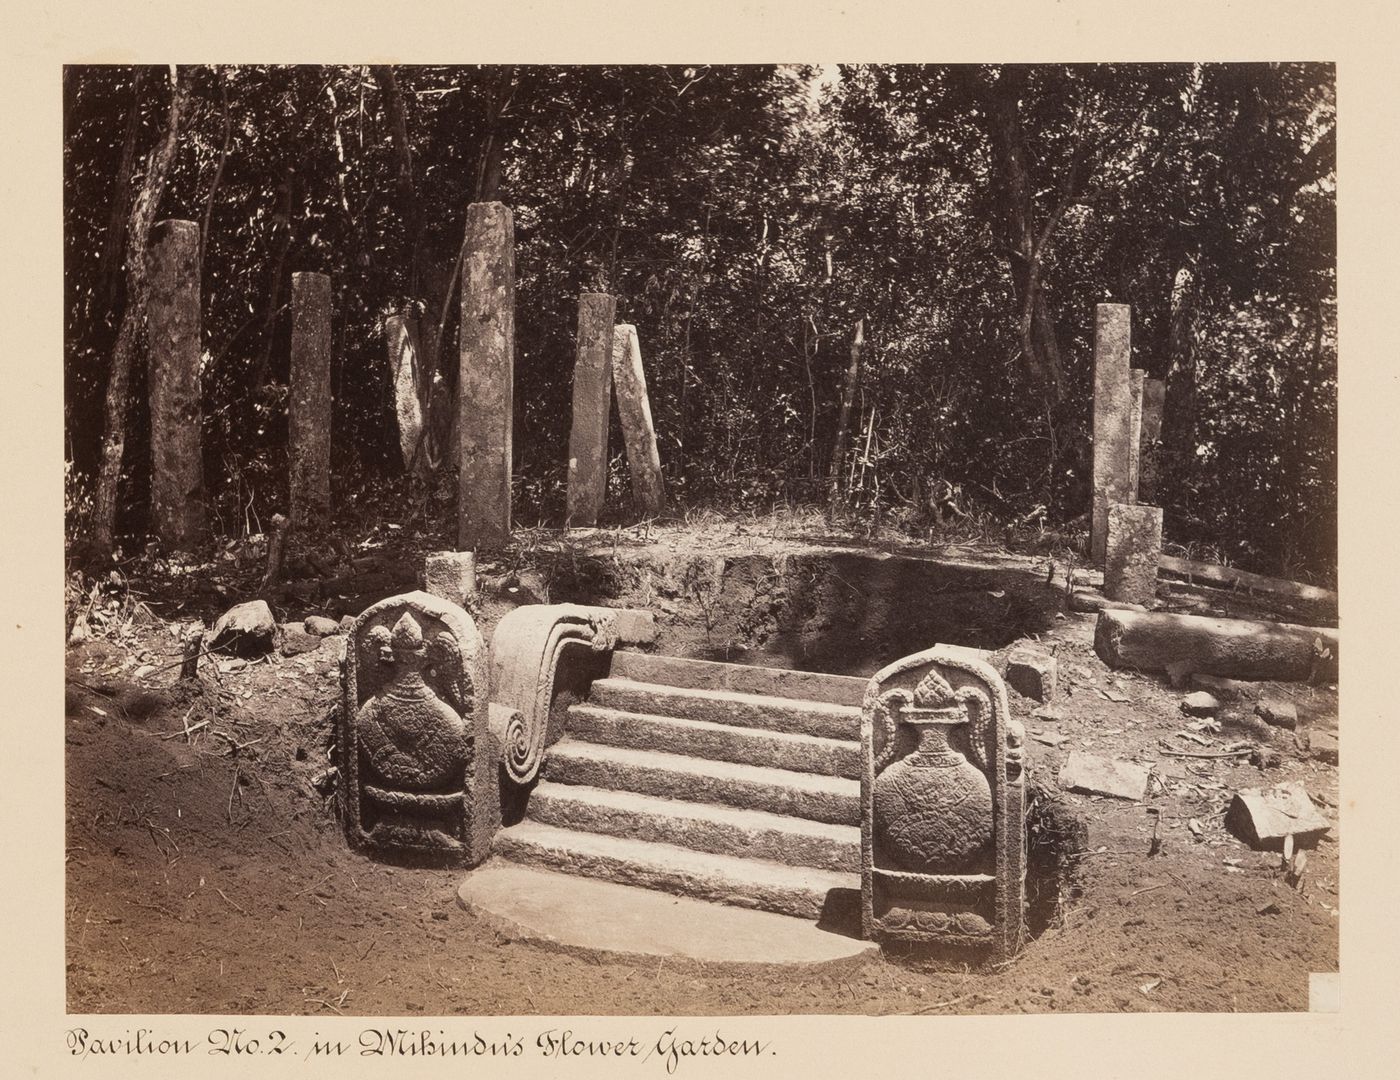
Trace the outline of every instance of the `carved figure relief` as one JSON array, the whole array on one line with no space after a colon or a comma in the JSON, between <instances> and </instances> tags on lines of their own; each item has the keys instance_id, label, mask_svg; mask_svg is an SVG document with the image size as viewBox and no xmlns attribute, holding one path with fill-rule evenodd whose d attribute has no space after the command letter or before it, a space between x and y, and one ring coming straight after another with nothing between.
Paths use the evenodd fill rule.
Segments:
<instances>
[{"instance_id":1,"label":"carved figure relief","mask_svg":"<svg viewBox=\"0 0 1400 1080\"><path fill-rule=\"evenodd\" d=\"M346 820L354 839L368 846L457 856L468 852L476 815L477 756L489 750L478 736L484 714L481 643L469 616L454 605L421 592L385 599L357 618L347 644L341 735Z\"/></svg>"},{"instance_id":2,"label":"carved figure relief","mask_svg":"<svg viewBox=\"0 0 1400 1080\"><path fill-rule=\"evenodd\" d=\"M1003 683L990 666L937 647L891 664L872 678L863 704L862 851L862 907L865 936L989 947L998 957L1012 954L1021 935L1024 855L1023 790L1019 726L1009 719Z\"/></svg>"}]
</instances>

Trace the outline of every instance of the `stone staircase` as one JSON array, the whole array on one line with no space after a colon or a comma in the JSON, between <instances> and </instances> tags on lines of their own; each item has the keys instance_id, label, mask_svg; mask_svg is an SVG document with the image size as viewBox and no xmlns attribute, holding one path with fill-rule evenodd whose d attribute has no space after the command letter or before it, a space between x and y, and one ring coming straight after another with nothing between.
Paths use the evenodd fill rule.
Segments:
<instances>
[{"instance_id":1,"label":"stone staircase","mask_svg":"<svg viewBox=\"0 0 1400 1080\"><path fill-rule=\"evenodd\" d=\"M607 677L593 681L587 701L569 707L565 736L548 750L541 779L531 794L525 820L496 834L495 852L515 862L739 906L816 919L852 904L860 886L860 703L867 679L710 662L620 651L613 654Z\"/></svg>"}]
</instances>

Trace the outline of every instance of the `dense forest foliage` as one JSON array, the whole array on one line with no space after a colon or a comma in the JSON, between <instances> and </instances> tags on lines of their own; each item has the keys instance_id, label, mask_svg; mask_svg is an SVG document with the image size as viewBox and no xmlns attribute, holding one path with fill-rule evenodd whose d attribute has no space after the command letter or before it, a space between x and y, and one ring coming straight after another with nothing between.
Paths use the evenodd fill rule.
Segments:
<instances>
[{"instance_id":1,"label":"dense forest foliage","mask_svg":"<svg viewBox=\"0 0 1400 1080\"><path fill-rule=\"evenodd\" d=\"M1109 300L1133 306L1133 365L1168 383L1160 490L1168 537L1253 569L1318 580L1336 575L1335 108L1333 68L1319 64L1073 66L73 67L64 72L66 394L69 536L90 530L108 384L128 299L131 209L163 145L171 150L154 217L192 219L202 228L205 472L214 524L225 539L257 530L285 505L290 274L305 269L330 273L335 296L333 477L341 496L410 481L399 456L383 322L397 312L417 319L440 413L450 408L456 376L456 300L465 209L472 200L500 200L514 210L517 242L516 520L561 522L578 294L606 289L639 332L673 505L753 510L784 502L824 504L833 464L851 513L872 521L915 521L930 496L972 519L1055 528L1089 508L1093 306ZM147 527L149 457L140 347L135 347L116 532L138 539ZM863 343L854 397L843 426L842 394L857 333ZM614 438L618 492L623 490L622 440Z\"/></svg>"}]
</instances>

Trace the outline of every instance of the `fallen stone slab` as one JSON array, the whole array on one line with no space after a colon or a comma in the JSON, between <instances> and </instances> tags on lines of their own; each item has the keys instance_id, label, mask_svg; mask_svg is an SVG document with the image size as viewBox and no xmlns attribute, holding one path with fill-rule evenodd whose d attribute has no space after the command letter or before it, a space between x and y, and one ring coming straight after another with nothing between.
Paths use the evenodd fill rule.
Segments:
<instances>
[{"instance_id":1,"label":"fallen stone slab","mask_svg":"<svg viewBox=\"0 0 1400 1080\"><path fill-rule=\"evenodd\" d=\"M1034 733L1031 737L1036 741L1044 745L1052 747L1057 747L1067 741L1069 736L1057 733L1042 732L1038 733Z\"/></svg>"},{"instance_id":2,"label":"fallen stone slab","mask_svg":"<svg viewBox=\"0 0 1400 1080\"><path fill-rule=\"evenodd\" d=\"M1254 680L1300 681L1315 677L1335 677L1339 645L1337 629L1245 620L1109 609L1100 612L1095 632L1095 651L1104 662L1115 668L1134 668L1141 671L1167 671L1172 664L1195 673Z\"/></svg>"},{"instance_id":3,"label":"fallen stone slab","mask_svg":"<svg viewBox=\"0 0 1400 1080\"><path fill-rule=\"evenodd\" d=\"M267 601L255 600L235 605L218 618L208 635L206 650L252 659L259 658L277 647L278 627Z\"/></svg>"},{"instance_id":4,"label":"fallen stone slab","mask_svg":"<svg viewBox=\"0 0 1400 1080\"><path fill-rule=\"evenodd\" d=\"M1055 697L1057 689L1057 660L1052 656L1035 650L1019 649L1009 654L1005 678L1006 683L1023 696L1042 703L1047 702Z\"/></svg>"},{"instance_id":5,"label":"fallen stone slab","mask_svg":"<svg viewBox=\"0 0 1400 1080\"><path fill-rule=\"evenodd\" d=\"M1292 836L1295 842L1314 840L1330 828L1332 824L1319 813L1301 782L1291 781L1266 789L1243 789L1234 796L1225 814L1225 826L1231 833L1255 849L1282 850L1286 836Z\"/></svg>"},{"instance_id":6,"label":"fallen stone slab","mask_svg":"<svg viewBox=\"0 0 1400 1080\"><path fill-rule=\"evenodd\" d=\"M1252 573L1212 563L1164 555L1159 559L1159 567L1162 572L1191 580L1199 580L1210 584L1229 588L1242 587L1300 600L1336 605L1338 601L1337 593L1327 589Z\"/></svg>"},{"instance_id":7,"label":"fallen stone slab","mask_svg":"<svg viewBox=\"0 0 1400 1080\"><path fill-rule=\"evenodd\" d=\"M1146 767L1127 761L1106 758L1076 750L1072 752L1059 773L1058 782L1062 788L1093 794L1105 795L1135 801L1145 799L1150 772Z\"/></svg>"},{"instance_id":8,"label":"fallen stone slab","mask_svg":"<svg viewBox=\"0 0 1400 1080\"><path fill-rule=\"evenodd\" d=\"M1141 604L1112 600L1097 592L1083 589L1079 589L1072 592L1070 598L1070 608L1076 612L1091 613L1111 609L1120 609L1146 611L1146 607Z\"/></svg>"},{"instance_id":9,"label":"fallen stone slab","mask_svg":"<svg viewBox=\"0 0 1400 1080\"><path fill-rule=\"evenodd\" d=\"M1299 720L1296 705L1289 701L1285 701L1277 698L1264 698L1255 707L1254 712L1267 723L1273 726L1293 730L1297 729Z\"/></svg>"},{"instance_id":10,"label":"fallen stone slab","mask_svg":"<svg viewBox=\"0 0 1400 1080\"><path fill-rule=\"evenodd\" d=\"M1196 717L1208 717L1213 716L1219 711L1220 703L1214 696L1203 691L1198 691L1186 696L1180 703L1181 710L1188 715Z\"/></svg>"},{"instance_id":11,"label":"fallen stone slab","mask_svg":"<svg viewBox=\"0 0 1400 1080\"><path fill-rule=\"evenodd\" d=\"M690 958L704 962L766 963L784 965L827 965L853 961L876 951L875 943L823 929L812 920L707 902L643 888L523 866L497 859L469 873L457 892L460 905L508 937L539 942L582 955L613 954Z\"/></svg>"},{"instance_id":12,"label":"fallen stone slab","mask_svg":"<svg viewBox=\"0 0 1400 1080\"><path fill-rule=\"evenodd\" d=\"M322 616L313 615L306 618L303 623L303 629L308 633L323 637L334 635L342 632L340 624L335 620Z\"/></svg>"}]
</instances>

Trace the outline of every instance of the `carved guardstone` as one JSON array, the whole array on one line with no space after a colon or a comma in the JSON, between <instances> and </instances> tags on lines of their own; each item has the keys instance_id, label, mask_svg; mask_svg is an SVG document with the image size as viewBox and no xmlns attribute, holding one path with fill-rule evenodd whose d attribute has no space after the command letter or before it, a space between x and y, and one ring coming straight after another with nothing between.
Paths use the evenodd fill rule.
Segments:
<instances>
[{"instance_id":1,"label":"carved guardstone","mask_svg":"<svg viewBox=\"0 0 1400 1080\"><path fill-rule=\"evenodd\" d=\"M344 820L353 844L390 853L426 855L446 863L474 865L484 859L501 818L497 770L499 751L488 731L486 650L470 617L460 607L421 591L388 598L370 607L355 620L347 641L339 734Z\"/></svg>"},{"instance_id":2,"label":"carved guardstone","mask_svg":"<svg viewBox=\"0 0 1400 1080\"><path fill-rule=\"evenodd\" d=\"M862 923L865 938L988 948L997 960L1015 954L1023 933L1024 862L1024 788L1021 727L1009 718L1005 687L989 665L940 646L889 665L871 679L862 708Z\"/></svg>"}]
</instances>

